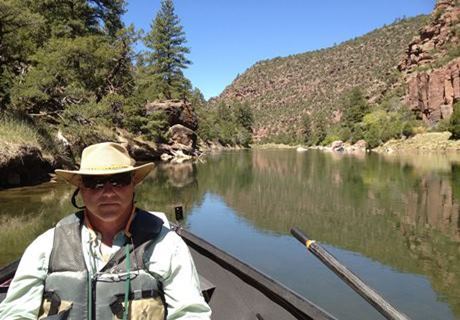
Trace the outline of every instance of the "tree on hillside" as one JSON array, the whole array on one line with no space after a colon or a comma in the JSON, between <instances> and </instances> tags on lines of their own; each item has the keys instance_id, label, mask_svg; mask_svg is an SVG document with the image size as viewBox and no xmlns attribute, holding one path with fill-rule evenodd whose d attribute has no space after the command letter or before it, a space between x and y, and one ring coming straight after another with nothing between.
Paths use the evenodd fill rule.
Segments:
<instances>
[{"instance_id":1,"label":"tree on hillside","mask_svg":"<svg viewBox=\"0 0 460 320\"><path fill-rule=\"evenodd\" d=\"M144 43L151 51L146 54L145 61L147 63L146 72L153 83L153 87L162 97L167 99L176 98L181 98L191 90L191 84L184 76L182 70L188 66L191 62L185 56L191 51L183 45L186 43L185 33L178 18L174 11L174 5L172 0L162 0L160 10L151 25L151 30L144 39Z\"/></svg>"},{"instance_id":2,"label":"tree on hillside","mask_svg":"<svg viewBox=\"0 0 460 320\"><path fill-rule=\"evenodd\" d=\"M355 87L349 92L345 95L342 101L342 107L343 113L342 124L344 128L348 128L350 131L350 138L353 143L361 138L362 138L361 125L363 118L369 110L368 104L362 92L359 88Z\"/></svg>"},{"instance_id":3,"label":"tree on hillside","mask_svg":"<svg viewBox=\"0 0 460 320\"><path fill-rule=\"evenodd\" d=\"M317 145L323 142L327 135L327 122L326 115L322 112L320 112L316 114L312 122L313 124L313 136L311 140L310 139L311 145Z\"/></svg>"},{"instance_id":4,"label":"tree on hillside","mask_svg":"<svg viewBox=\"0 0 460 320\"><path fill-rule=\"evenodd\" d=\"M27 5L33 12L39 13L44 17L47 22L47 37L75 37L98 33L105 34L115 37L118 31L123 28L123 23L120 16L125 12L125 0L68 0L64 1L60 0L36 0L32 1L24 0L17 0Z\"/></svg>"},{"instance_id":5,"label":"tree on hillside","mask_svg":"<svg viewBox=\"0 0 460 320\"><path fill-rule=\"evenodd\" d=\"M10 89L16 76L26 71L28 57L36 50L44 24L44 20L40 15L32 13L21 1L13 0L9 1L1 1L0 4L0 110L4 110L10 101Z\"/></svg>"},{"instance_id":6,"label":"tree on hillside","mask_svg":"<svg viewBox=\"0 0 460 320\"><path fill-rule=\"evenodd\" d=\"M450 139L460 139L460 102L457 102L453 107L453 114L452 114L450 119L449 130L452 134Z\"/></svg>"},{"instance_id":7,"label":"tree on hillside","mask_svg":"<svg viewBox=\"0 0 460 320\"><path fill-rule=\"evenodd\" d=\"M252 128L254 121L253 115L249 105L248 103L236 103L233 107L237 123L240 125L249 132L252 132Z\"/></svg>"},{"instance_id":8,"label":"tree on hillside","mask_svg":"<svg viewBox=\"0 0 460 320\"><path fill-rule=\"evenodd\" d=\"M29 9L35 14L40 16L46 22L42 30L41 38L37 40L37 49L25 58L24 71L17 76L11 89L11 108L15 111L30 113L61 111L72 105L79 105L88 107L100 101L107 95L112 93L126 95L130 93L131 71L131 36L129 32L122 28L121 16L123 12L124 0L71 0L67 1L47 0L37 0L30 3ZM25 4L25 0L16 0Z\"/></svg>"},{"instance_id":9,"label":"tree on hillside","mask_svg":"<svg viewBox=\"0 0 460 320\"><path fill-rule=\"evenodd\" d=\"M309 114L304 114L302 117L302 134L303 142L307 144L308 146L311 142L311 141L313 134L312 122L311 118Z\"/></svg>"}]
</instances>

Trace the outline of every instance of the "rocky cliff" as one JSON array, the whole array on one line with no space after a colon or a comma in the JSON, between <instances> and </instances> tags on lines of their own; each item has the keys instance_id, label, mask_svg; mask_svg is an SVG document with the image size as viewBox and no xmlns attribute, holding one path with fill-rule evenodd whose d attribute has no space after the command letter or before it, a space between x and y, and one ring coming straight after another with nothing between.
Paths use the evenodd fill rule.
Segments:
<instances>
[{"instance_id":1,"label":"rocky cliff","mask_svg":"<svg viewBox=\"0 0 460 320\"><path fill-rule=\"evenodd\" d=\"M431 22L420 30L419 34L409 43L404 57L397 67L402 72L407 85L405 99L406 104L422 119L429 125L434 125L440 120L449 118L453 111L453 104L460 100L460 8L457 0L439 0L431 17Z\"/></svg>"}]
</instances>

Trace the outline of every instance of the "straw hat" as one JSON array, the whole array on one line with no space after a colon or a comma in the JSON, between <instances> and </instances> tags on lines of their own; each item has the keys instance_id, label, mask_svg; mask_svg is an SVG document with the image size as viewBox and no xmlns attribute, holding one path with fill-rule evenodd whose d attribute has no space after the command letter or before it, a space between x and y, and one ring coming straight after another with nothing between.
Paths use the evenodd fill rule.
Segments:
<instances>
[{"instance_id":1,"label":"straw hat","mask_svg":"<svg viewBox=\"0 0 460 320\"><path fill-rule=\"evenodd\" d=\"M150 172L153 168L154 164L151 162L134 168L135 160L130 157L127 149L118 143L108 142L96 144L87 147L83 150L81 158L81 165L79 170L55 170L56 175L60 176L72 184L78 187L81 180L81 175L110 175L128 172L133 172L133 178L134 184L137 184L143 180Z\"/></svg>"}]
</instances>

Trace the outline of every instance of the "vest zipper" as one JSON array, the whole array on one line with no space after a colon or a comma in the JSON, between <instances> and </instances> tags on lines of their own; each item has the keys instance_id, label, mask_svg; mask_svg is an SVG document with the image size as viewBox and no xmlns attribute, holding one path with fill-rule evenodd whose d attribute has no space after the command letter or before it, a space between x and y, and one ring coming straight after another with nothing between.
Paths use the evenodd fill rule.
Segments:
<instances>
[{"instance_id":1,"label":"vest zipper","mask_svg":"<svg viewBox=\"0 0 460 320\"><path fill-rule=\"evenodd\" d=\"M92 307L92 311L91 320L96 320L96 281L96 274L91 280L92 302L91 300Z\"/></svg>"},{"instance_id":2,"label":"vest zipper","mask_svg":"<svg viewBox=\"0 0 460 320\"><path fill-rule=\"evenodd\" d=\"M95 274L91 276L89 272L87 274L88 281L87 288L88 292L87 307L87 319L90 320L94 320L96 319L95 312L95 303L96 295L95 297L96 291L96 274Z\"/></svg>"}]
</instances>

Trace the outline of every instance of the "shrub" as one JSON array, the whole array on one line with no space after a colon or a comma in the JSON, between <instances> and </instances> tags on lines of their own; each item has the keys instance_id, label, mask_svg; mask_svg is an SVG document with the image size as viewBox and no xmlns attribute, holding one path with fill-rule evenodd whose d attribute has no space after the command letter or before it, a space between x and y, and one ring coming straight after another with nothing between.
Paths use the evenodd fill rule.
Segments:
<instances>
[{"instance_id":1,"label":"shrub","mask_svg":"<svg viewBox=\"0 0 460 320\"><path fill-rule=\"evenodd\" d=\"M450 119L450 123L449 130L452 134L450 139L460 139L460 102L458 102L454 104L453 109L453 113Z\"/></svg>"},{"instance_id":2,"label":"shrub","mask_svg":"<svg viewBox=\"0 0 460 320\"><path fill-rule=\"evenodd\" d=\"M328 134L321 143L323 145L328 145L335 141L340 140L342 139L337 135L332 134Z\"/></svg>"},{"instance_id":3,"label":"shrub","mask_svg":"<svg viewBox=\"0 0 460 320\"><path fill-rule=\"evenodd\" d=\"M439 132L449 131L450 125L450 119L441 119L432 129L432 131Z\"/></svg>"}]
</instances>

